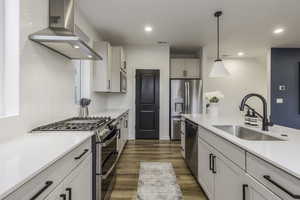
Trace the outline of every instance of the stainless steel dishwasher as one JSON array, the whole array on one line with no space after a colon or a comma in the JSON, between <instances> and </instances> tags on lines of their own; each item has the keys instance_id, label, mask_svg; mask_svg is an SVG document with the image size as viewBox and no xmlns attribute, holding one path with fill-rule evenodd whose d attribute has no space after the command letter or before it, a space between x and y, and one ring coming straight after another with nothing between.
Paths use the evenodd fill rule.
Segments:
<instances>
[{"instance_id":1,"label":"stainless steel dishwasher","mask_svg":"<svg viewBox=\"0 0 300 200\"><path fill-rule=\"evenodd\" d=\"M187 164L193 175L197 178L198 172L198 138L197 140L198 132L198 125L188 120L186 120L186 124L185 129L186 129L185 140L186 161Z\"/></svg>"}]
</instances>

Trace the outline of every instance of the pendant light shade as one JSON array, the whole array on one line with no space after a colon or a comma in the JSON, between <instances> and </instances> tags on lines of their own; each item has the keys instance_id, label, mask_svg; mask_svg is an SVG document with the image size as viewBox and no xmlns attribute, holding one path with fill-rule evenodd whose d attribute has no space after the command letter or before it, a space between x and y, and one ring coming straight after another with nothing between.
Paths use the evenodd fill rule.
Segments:
<instances>
[{"instance_id":1,"label":"pendant light shade","mask_svg":"<svg viewBox=\"0 0 300 200\"><path fill-rule=\"evenodd\" d=\"M224 65L224 62L221 60L216 60L209 75L209 77L214 78L220 78L229 76L230 74L227 70Z\"/></svg>"},{"instance_id":2,"label":"pendant light shade","mask_svg":"<svg viewBox=\"0 0 300 200\"><path fill-rule=\"evenodd\" d=\"M219 18L222 14L222 11L217 11L214 16L217 18L217 59L215 61L211 71L209 75L209 77L213 78L217 78L226 77L230 75L230 74L227 69L226 69L224 64L221 58L220 57L220 30L219 32L220 27L219 22Z\"/></svg>"}]
</instances>

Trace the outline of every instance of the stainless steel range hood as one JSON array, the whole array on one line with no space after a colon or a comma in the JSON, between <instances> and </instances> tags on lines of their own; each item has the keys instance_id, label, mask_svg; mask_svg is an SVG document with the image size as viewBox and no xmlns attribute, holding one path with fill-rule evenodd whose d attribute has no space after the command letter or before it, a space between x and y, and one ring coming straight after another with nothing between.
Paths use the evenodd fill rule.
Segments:
<instances>
[{"instance_id":1,"label":"stainless steel range hood","mask_svg":"<svg viewBox=\"0 0 300 200\"><path fill-rule=\"evenodd\" d=\"M89 39L80 29L75 22L75 0L49 0L49 28L43 30L32 34L28 37L32 40L62 55L70 59L98 60L102 60L101 56L87 44Z\"/></svg>"}]
</instances>

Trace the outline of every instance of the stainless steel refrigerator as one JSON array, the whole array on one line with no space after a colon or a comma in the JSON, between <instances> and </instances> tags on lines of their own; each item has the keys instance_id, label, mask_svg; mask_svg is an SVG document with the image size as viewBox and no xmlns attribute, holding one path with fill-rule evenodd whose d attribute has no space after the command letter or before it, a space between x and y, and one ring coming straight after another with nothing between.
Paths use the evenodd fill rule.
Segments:
<instances>
[{"instance_id":1,"label":"stainless steel refrigerator","mask_svg":"<svg viewBox=\"0 0 300 200\"><path fill-rule=\"evenodd\" d=\"M180 135L180 124L181 114L185 114L202 113L202 79L171 79L170 82L170 138L173 140L180 140L181 136Z\"/></svg>"}]
</instances>

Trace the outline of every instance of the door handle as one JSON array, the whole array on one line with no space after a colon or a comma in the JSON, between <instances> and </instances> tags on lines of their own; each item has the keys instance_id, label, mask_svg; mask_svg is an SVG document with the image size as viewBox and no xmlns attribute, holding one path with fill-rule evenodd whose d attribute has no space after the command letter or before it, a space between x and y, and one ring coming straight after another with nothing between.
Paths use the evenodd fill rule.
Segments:
<instances>
[{"instance_id":1,"label":"door handle","mask_svg":"<svg viewBox=\"0 0 300 200\"><path fill-rule=\"evenodd\" d=\"M72 188L66 188L66 190L68 193L69 200L72 200Z\"/></svg>"},{"instance_id":2,"label":"door handle","mask_svg":"<svg viewBox=\"0 0 300 200\"><path fill-rule=\"evenodd\" d=\"M246 190L248 187L248 185L247 184L243 184L242 188L243 190L243 200L246 200Z\"/></svg>"},{"instance_id":3,"label":"door handle","mask_svg":"<svg viewBox=\"0 0 300 200\"><path fill-rule=\"evenodd\" d=\"M62 200L66 200L66 194L61 194L60 197Z\"/></svg>"},{"instance_id":4,"label":"door handle","mask_svg":"<svg viewBox=\"0 0 300 200\"><path fill-rule=\"evenodd\" d=\"M268 175L264 175L263 177L268 181L283 191L293 198L296 199L300 199L300 195L294 194L290 191L285 188L278 183L271 179L272 178Z\"/></svg>"},{"instance_id":5,"label":"door handle","mask_svg":"<svg viewBox=\"0 0 300 200\"><path fill-rule=\"evenodd\" d=\"M209 170L212 171L213 170L212 165L212 159L213 155L211 152L209 155Z\"/></svg>"},{"instance_id":6,"label":"door handle","mask_svg":"<svg viewBox=\"0 0 300 200\"><path fill-rule=\"evenodd\" d=\"M83 153L73 159L78 160L84 156L89 150L87 149L85 149Z\"/></svg>"},{"instance_id":7,"label":"door handle","mask_svg":"<svg viewBox=\"0 0 300 200\"><path fill-rule=\"evenodd\" d=\"M212 157L212 171L215 175L217 173L216 168L216 157L214 154Z\"/></svg>"},{"instance_id":8,"label":"door handle","mask_svg":"<svg viewBox=\"0 0 300 200\"><path fill-rule=\"evenodd\" d=\"M37 198L46 190L53 184L53 181L46 181L45 186L44 184L44 188L43 186L32 198L29 199L31 200L35 200Z\"/></svg>"}]
</instances>

